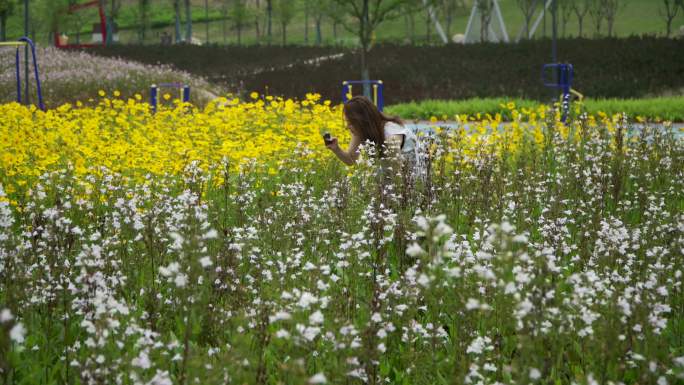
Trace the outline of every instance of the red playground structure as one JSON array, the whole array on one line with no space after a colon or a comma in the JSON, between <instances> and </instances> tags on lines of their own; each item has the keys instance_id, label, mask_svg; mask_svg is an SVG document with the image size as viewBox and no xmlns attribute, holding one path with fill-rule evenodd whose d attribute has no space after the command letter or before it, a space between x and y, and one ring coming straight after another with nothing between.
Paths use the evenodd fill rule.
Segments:
<instances>
[{"instance_id":1,"label":"red playground structure","mask_svg":"<svg viewBox=\"0 0 684 385\"><path fill-rule=\"evenodd\" d=\"M101 43L79 44L69 44L62 41L61 34L58 27L54 32L54 43L57 48L90 48L105 45L107 38L107 29L105 13L102 3L98 0L95 0L84 3L71 5L68 9L67 14L73 14L79 11L90 8L98 8L100 21L99 25L102 38Z\"/></svg>"}]
</instances>

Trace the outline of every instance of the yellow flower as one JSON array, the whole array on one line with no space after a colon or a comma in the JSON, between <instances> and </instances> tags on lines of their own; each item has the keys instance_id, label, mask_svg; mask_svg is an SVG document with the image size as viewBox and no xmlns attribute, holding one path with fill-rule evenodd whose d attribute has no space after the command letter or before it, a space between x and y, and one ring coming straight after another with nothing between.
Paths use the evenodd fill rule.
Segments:
<instances>
[{"instance_id":1,"label":"yellow flower","mask_svg":"<svg viewBox=\"0 0 684 385\"><path fill-rule=\"evenodd\" d=\"M259 94L256 92L252 92L251 94L250 92L250 97L255 100L259 98Z\"/></svg>"},{"instance_id":2,"label":"yellow flower","mask_svg":"<svg viewBox=\"0 0 684 385\"><path fill-rule=\"evenodd\" d=\"M104 97L106 96L106 92L103 90L99 90L98 93L100 97Z\"/></svg>"}]
</instances>

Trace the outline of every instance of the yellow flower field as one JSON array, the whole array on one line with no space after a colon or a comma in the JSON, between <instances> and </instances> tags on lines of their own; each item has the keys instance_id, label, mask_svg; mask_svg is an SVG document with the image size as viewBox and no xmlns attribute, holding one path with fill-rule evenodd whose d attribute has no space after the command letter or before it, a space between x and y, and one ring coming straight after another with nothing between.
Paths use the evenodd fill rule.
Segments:
<instances>
[{"instance_id":1,"label":"yellow flower field","mask_svg":"<svg viewBox=\"0 0 684 385\"><path fill-rule=\"evenodd\" d=\"M77 175L86 175L101 167L128 177L140 179L148 175L177 175L191 162L198 161L200 168L207 169L227 159L234 170L251 158L275 173L279 163L291 156L296 147L305 146L310 152L310 156L321 159L329 155L322 144L321 135L325 130L340 138L341 145L348 143L349 133L344 124L341 108L321 99L318 94L309 94L301 101L251 94L248 101L235 98L219 98L202 109L192 105L168 101L170 95L163 95L167 106L154 115L139 94L133 99L122 99L117 92L111 99L102 92L99 104L92 107L66 104L56 109L45 112L13 103L0 105L0 134L5 139L0 144L0 181L12 192L14 185L26 185L45 172L71 165ZM549 116L544 105L533 111L517 111L514 105L509 107L515 120L504 125L500 115L455 116L460 129L451 130L445 135L451 148L458 148L461 154L476 158L483 152L515 151L523 141L541 146L554 131L566 139L571 135L578 140L583 130L601 127L612 132L620 117L598 116L566 126L558 122L559 116ZM452 160L453 154L449 152L446 159Z\"/></svg>"},{"instance_id":2,"label":"yellow flower field","mask_svg":"<svg viewBox=\"0 0 684 385\"><path fill-rule=\"evenodd\" d=\"M156 115L151 112L148 104L136 100L104 99L94 108L67 105L45 112L13 103L0 106L0 135L6 139L0 145L0 165L5 177L35 177L56 165L69 163L73 165L77 174L84 174L90 166L103 166L115 172L125 172L130 175L161 174L175 174L193 160L200 160L203 165L215 164L225 157L235 166L248 159L273 160L293 151L299 143L321 143L321 132L329 131L345 140L346 133L340 107L331 106L329 101L319 102L319 96L311 94L303 102L270 97L259 99L254 94L251 101L221 98L202 110L176 102L174 108L162 108ZM321 152L325 149L321 146L309 146Z\"/></svg>"}]
</instances>

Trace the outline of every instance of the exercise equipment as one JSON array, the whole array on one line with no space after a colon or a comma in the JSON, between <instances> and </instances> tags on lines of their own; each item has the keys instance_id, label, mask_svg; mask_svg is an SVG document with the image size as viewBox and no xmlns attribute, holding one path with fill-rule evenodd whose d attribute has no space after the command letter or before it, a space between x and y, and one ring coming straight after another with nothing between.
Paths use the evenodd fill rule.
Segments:
<instances>
[{"instance_id":1,"label":"exercise equipment","mask_svg":"<svg viewBox=\"0 0 684 385\"><path fill-rule=\"evenodd\" d=\"M163 88L174 88L179 90L179 97L184 103L188 103L190 100L190 86L180 83L162 83L158 85L152 85L150 91L150 105L151 103L153 113L156 113L158 107L159 99L159 90Z\"/></svg>"},{"instance_id":2,"label":"exercise equipment","mask_svg":"<svg viewBox=\"0 0 684 385\"><path fill-rule=\"evenodd\" d=\"M555 63L553 64L544 64L542 70L542 81L544 86L561 90L561 122L566 123L569 116L570 106L570 100L571 94L577 95L581 101L583 95L572 89L572 84L574 76L574 69L571 63ZM555 79L552 81L547 80L546 74L550 72L555 73Z\"/></svg>"},{"instance_id":3,"label":"exercise equipment","mask_svg":"<svg viewBox=\"0 0 684 385\"><path fill-rule=\"evenodd\" d=\"M344 81L342 84L342 99L344 104L351 98L353 89L353 85L368 85L372 86L372 90L373 102L377 107L381 111L383 111L384 105L384 84L382 80L361 80L357 81Z\"/></svg>"},{"instance_id":4,"label":"exercise equipment","mask_svg":"<svg viewBox=\"0 0 684 385\"><path fill-rule=\"evenodd\" d=\"M29 46L33 61L34 73L36 81L36 86L38 101L38 105L41 110L45 110L39 73L38 64L36 60L36 52L34 43L29 37L23 37L16 41L6 42L0 42L0 47L7 46L16 47L15 60L16 81L17 101L20 105L22 102L22 94L20 56L20 47ZM26 91L28 94L29 84L28 79L26 79ZM29 98L27 94L25 98L28 105ZM29 57L25 57L25 61L29 61Z\"/></svg>"}]
</instances>

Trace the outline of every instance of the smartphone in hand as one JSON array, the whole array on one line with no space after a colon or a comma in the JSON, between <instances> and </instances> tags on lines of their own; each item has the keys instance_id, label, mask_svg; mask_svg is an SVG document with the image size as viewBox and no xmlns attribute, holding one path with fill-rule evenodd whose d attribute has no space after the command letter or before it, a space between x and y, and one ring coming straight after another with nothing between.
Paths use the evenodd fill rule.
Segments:
<instances>
[{"instance_id":1,"label":"smartphone in hand","mask_svg":"<svg viewBox=\"0 0 684 385\"><path fill-rule=\"evenodd\" d=\"M332 138L330 133L327 132L323 134L324 143L327 145L331 144L332 142Z\"/></svg>"}]
</instances>

